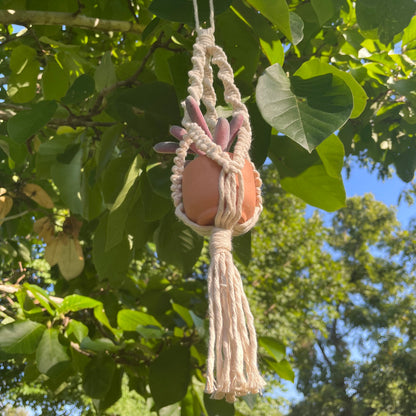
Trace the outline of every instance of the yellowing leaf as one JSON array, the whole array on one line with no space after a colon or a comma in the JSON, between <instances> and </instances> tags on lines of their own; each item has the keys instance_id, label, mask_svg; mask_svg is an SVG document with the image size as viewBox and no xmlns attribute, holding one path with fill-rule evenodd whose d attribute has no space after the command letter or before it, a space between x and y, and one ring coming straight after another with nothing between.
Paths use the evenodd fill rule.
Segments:
<instances>
[{"instance_id":1,"label":"yellowing leaf","mask_svg":"<svg viewBox=\"0 0 416 416\"><path fill-rule=\"evenodd\" d=\"M42 189L39 185L33 184L25 184L22 190L24 194L33 200L41 206L48 209L52 209L54 206L54 204L52 200L45 190Z\"/></svg>"},{"instance_id":2,"label":"yellowing leaf","mask_svg":"<svg viewBox=\"0 0 416 416\"><path fill-rule=\"evenodd\" d=\"M57 238L52 239L47 245L45 249L45 253L44 257L51 267L52 267L58 263L59 249L61 237L57 237Z\"/></svg>"},{"instance_id":3,"label":"yellowing leaf","mask_svg":"<svg viewBox=\"0 0 416 416\"><path fill-rule=\"evenodd\" d=\"M33 229L43 240L44 240L46 244L49 244L54 238L55 231L54 226L50 219L47 217L43 217L34 222Z\"/></svg>"},{"instance_id":4,"label":"yellowing leaf","mask_svg":"<svg viewBox=\"0 0 416 416\"><path fill-rule=\"evenodd\" d=\"M58 265L62 275L66 280L70 280L76 278L82 271L84 267L84 259L82 249L78 240L69 237L68 235L64 234L60 240L59 252L58 259Z\"/></svg>"},{"instance_id":5,"label":"yellowing leaf","mask_svg":"<svg viewBox=\"0 0 416 416\"><path fill-rule=\"evenodd\" d=\"M3 218L7 216L11 209L13 205L13 199L10 197L6 195L7 191L5 188L0 188L0 226L3 222Z\"/></svg>"}]
</instances>

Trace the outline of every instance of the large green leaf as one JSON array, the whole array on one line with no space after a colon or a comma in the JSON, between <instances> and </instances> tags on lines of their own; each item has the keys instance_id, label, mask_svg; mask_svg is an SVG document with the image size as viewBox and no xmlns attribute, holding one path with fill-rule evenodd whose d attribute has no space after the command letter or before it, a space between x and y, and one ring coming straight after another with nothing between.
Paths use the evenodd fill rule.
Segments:
<instances>
[{"instance_id":1,"label":"large green leaf","mask_svg":"<svg viewBox=\"0 0 416 416\"><path fill-rule=\"evenodd\" d=\"M287 191L299 197L309 204L328 211L333 211L338 209L345 205L345 200L346 196L341 174L341 170L343 166L344 150L342 143L337 136L332 135L325 140L310 154L296 143L291 141L286 137L273 136L269 151L270 158L278 169L281 177L281 185Z\"/></svg>"},{"instance_id":2,"label":"large green leaf","mask_svg":"<svg viewBox=\"0 0 416 416\"><path fill-rule=\"evenodd\" d=\"M28 320L23 321L17 321L0 327L0 351L13 354L31 354L35 352L40 339L45 329L44 325Z\"/></svg>"},{"instance_id":3,"label":"large green leaf","mask_svg":"<svg viewBox=\"0 0 416 416\"><path fill-rule=\"evenodd\" d=\"M186 394L190 378L190 353L188 348L184 346L176 345L164 351L151 363L149 370L149 383L152 395L158 409L176 402L182 399Z\"/></svg>"},{"instance_id":4,"label":"large green leaf","mask_svg":"<svg viewBox=\"0 0 416 416\"><path fill-rule=\"evenodd\" d=\"M327 211L331 212L341 208L345 205L346 194L343 185L342 178L335 178L328 175L323 165L317 165L310 167L298 176L294 178L288 177L281 180L282 187L287 191L299 197L309 204Z\"/></svg>"},{"instance_id":5,"label":"large green leaf","mask_svg":"<svg viewBox=\"0 0 416 416\"><path fill-rule=\"evenodd\" d=\"M289 9L286 0L249 0L247 1L268 19L291 41L292 41L292 37L290 25L289 14Z\"/></svg>"},{"instance_id":6,"label":"large green leaf","mask_svg":"<svg viewBox=\"0 0 416 416\"><path fill-rule=\"evenodd\" d=\"M94 93L95 87L94 79L87 74L83 74L76 79L70 87L67 92L65 96L62 100L65 104L74 105L80 104Z\"/></svg>"},{"instance_id":7,"label":"large green leaf","mask_svg":"<svg viewBox=\"0 0 416 416\"><path fill-rule=\"evenodd\" d=\"M36 96L37 82L37 78L39 73L40 65L37 59L36 50L26 45L20 45L13 48L10 58L10 65L11 73L8 82L7 94L10 99L16 103L25 103L30 101Z\"/></svg>"},{"instance_id":8,"label":"large green leaf","mask_svg":"<svg viewBox=\"0 0 416 416\"><path fill-rule=\"evenodd\" d=\"M295 74L303 78L308 78L331 73L342 79L348 85L353 97L353 108L350 117L353 118L357 118L365 109L368 97L365 91L350 73L345 72L338 69L334 66L319 60L319 59L314 58L303 64L295 73Z\"/></svg>"},{"instance_id":9,"label":"large green leaf","mask_svg":"<svg viewBox=\"0 0 416 416\"><path fill-rule=\"evenodd\" d=\"M53 370L53 368L69 361L70 359L67 353L65 348L59 341L59 330L52 328L44 331L41 339L38 345L36 352L36 358L37 366L40 372L46 374Z\"/></svg>"},{"instance_id":10,"label":"large green leaf","mask_svg":"<svg viewBox=\"0 0 416 416\"><path fill-rule=\"evenodd\" d=\"M154 326L162 328L161 324L151 315L144 312L132 310L124 309L118 312L117 319L118 326L122 329L126 331L136 331L138 326Z\"/></svg>"},{"instance_id":11,"label":"large green leaf","mask_svg":"<svg viewBox=\"0 0 416 416\"><path fill-rule=\"evenodd\" d=\"M194 24L194 12L192 2L185 0L153 0L149 7L149 11L158 16L164 19L177 22L190 23ZM209 2L204 0L198 0L199 19L201 23L209 20ZM232 0L214 0L214 11L216 15L224 12L231 4Z\"/></svg>"},{"instance_id":12,"label":"large green leaf","mask_svg":"<svg viewBox=\"0 0 416 416\"><path fill-rule=\"evenodd\" d=\"M160 82L155 82L151 83L144 83L138 87L127 89L118 89L109 99L107 111L112 117L119 121L126 122L133 129L142 136L154 140L157 138L165 138L169 129L169 125L180 123L180 114L177 97L173 86Z\"/></svg>"},{"instance_id":13,"label":"large green leaf","mask_svg":"<svg viewBox=\"0 0 416 416\"><path fill-rule=\"evenodd\" d=\"M74 294L65 297L63 301L60 305L59 310L60 313L75 312L83 309L94 308L102 303L95 299L80 295Z\"/></svg>"},{"instance_id":14,"label":"large green leaf","mask_svg":"<svg viewBox=\"0 0 416 416\"><path fill-rule=\"evenodd\" d=\"M185 272L191 271L193 266L198 259L202 249L203 243L203 238L198 235L188 227L177 219L173 212L164 217L155 233L155 239L156 247L159 259L175 266Z\"/></svg>"},{"instance_id":15,"label":"large green leaf","mask_svg":"<svg viewBox=\"0 0 416 416\"><path fill-rule=\"evenodd\" d=\"M103 56L100 65L96 69L94 76L96 90L99 92L106 88L111 86L117 82L117 80L114 66L111 59L111 52L107 51Z\"/></svg>"},{"instance_id":16,"label":"large green leaf","mask_svg":"<svg viewBox=\"0 0 416 416\"><path fill-rule=\"evenodd\" d=\"M68 71L63 68L54 60L50 60L47 64L42 76L42 86L43 92L45 99L50 100L58 100L62 98L66 93L68 89L70 79Z\"/></svg>"},{"instance_id":17,"label":"large green leaf","mask_svg":"<svg viewBox=\"0 0 416 416\"><path fill-rule=\"evenodd\" d=\"M217 18L216 32L215 36L218 43L224 50L227 56L229 62L234 70L236 82L243 94L247 90L247 94L251 94L253 77L256 71L260 53L259 40L255 33L240 19L232 11L228 11ZM235 32L239 34L238 37L234 36Z\"/></svg>"},{"instance_id":18,"label":"large green leaf","mask_svg":"<svg viewBox=\"0 0 416 416\"><path fill-rule=\"evenodd\" d=\"M285 134L298 143L310 152L326 138L338 129L347 121L351 114L353 106L353 100L351 92L346 83L337 75L330 73L314 77L304 78L296 75L289 80L280 64L275 64L267 69L259 79L256 91L256 100L264 119L277 130Z\"/></svg>"},{"instance_id":19,"label":"large green leaf","mask_svg":"<svg viewBox=\"0 0 416 416\"><path fill-rule=\"evenodd\" d=\"M285 350L285 346L280 342L274 338L265 336L264 337L260 337L258 341L260 346L264 348L276 361L280 361L284 358L286 354Z\"/></svg>"},{"instance_id":20,"label":"large green leaf","mask_svg":"<svg viewBox=\"0 0 416 416\"><path fill-rule=\"evenodd\" d=\"M106 251L107 251L119 244L122 240L125 233L125 225L129 211L139 196L138 189L135 189L135 184L142 171L143 160L140 154L138 154L133 161L128 172L123 185L113 205L110 210L108 218L107 228Z\"/></svg>"},{"instance_id":21,"label":"large green leaf","mask_svg":"<svg viewBox=\"0 0 416 416\"><path fill-rule=\"evenodd\" d=\"M228 403L224 400L217 400L211 399L208 394L204 394L204 403L208 416L235 416L235 409L233 404Z\"/></svg>"},{"instance_id":22,"label":"large green leaf","mask_svg":"<svg viewBox=\"0 0 416 416\"><path fill-rule=\"evenodd\" d=\"M112 379L116 369L116 364L111 358L103 355L101 355L91 360L85 368L83 376L83 387L86 394L92 398L99 399L103 399L109 391L112 383Z\"/></svg>"},{"instance_id":23,"label":"large green leaf","mask_svg":"<svg viewBox=\"0 0 416 416\"><path fill-rule=\"evenodd\" d=\"M9 136L18 143L23 143L45 125L52 117L56 111L57 105L55 101L43 101L33 105L30 110L21 111L9 120L7 124L7 128Z\"/></svg>"},{"instance_id":24,"label":"large green leaf","mask_svg":"<svg viewBox=\"0 0 416 416\"><path fill-rule=\"evenodd\" d=\"M294 379L295 375L293 370L291 367L289 362L285 359L281 360L282 361L277 362L266 357L264 359L267 365L274 371L275 371L278 376L284 379L289 381L294 382Z\"/></svg>"},{"instance_id":25,"label":"large green leaf","mask_svg":"<svg viewBox=\"0 0 416 416\"><path fill-rule=\"evenodd\" d=\"M416 11L416 3L412 0L400 0L396 1L386 0L356 0L356 10L357 22L362 30L367 31L377 28L381 42L387 44L391 42L396 34L402 31L409 23Z\"/></svg>"},{"instance_id":26,"label":"large green leaf","mask_svg":"<svg viewBox=\"0 0 416 416\"><path fill-rule=\"evenodd\" d=\"M335 5L333 0L311 0L311 3L314 10L318 18L319 22L321 26L324 24L334 16L335 12Z\"/></svg>"},{"instance_id":27,"label":"large green leaf","mask_svg":"<svg viewBox=\"0 0 416 416\"><path fill-rule=\"evenodd\" d=\"M126 235L121 242L107 251L105 250L107 235L107 226L108 214L105 214L101 219L94 234L92 255L94 264L100 278L110 280L114 286L119 286L126 276L132 255L131 247Z\"/></svg>"},{"instance_id":28,"label":"large green leaf","mask_svg":"<svg viewBox=\"0 0 416 416\"><path fill-rule=\"evenodd\" d=\"M82 150L80 147L77 152L69 162L70 163L63 163L57 162L51 166L51 175L54 182L58 188L63 202L68 206L72 213L79 214L83 214L83 203L81 195L82 155Z\"/></svg>"}]
</instances>

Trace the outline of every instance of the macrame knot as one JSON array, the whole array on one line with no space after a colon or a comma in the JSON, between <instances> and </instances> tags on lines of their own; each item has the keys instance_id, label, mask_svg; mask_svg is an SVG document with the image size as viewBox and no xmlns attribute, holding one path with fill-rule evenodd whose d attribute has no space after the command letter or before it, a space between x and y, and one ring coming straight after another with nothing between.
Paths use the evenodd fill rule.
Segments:
<instances>
[{"instance_id":1,"label":"macrame knot","mask_svg":"<svg viewBox=\"0 0 416 416\"><path fill-rule=\"evenodd\" d=\"M215 43L214 32L213 28L209 28L205 29L200 28L196 30L198 35L197 38L196 43L199 44L203 45L204 47L215 46Z\"/></svg>"},{"instance_id":2,"label":"macrame knot","mask_svg":"<svg viewBox=\"0 0 416 416\"><path fill-rule=\"evenodd\" d=\"M231 252L232 248L232 230L214 227L212 231L210 242L210 255L211 257L222 252Z\"/></svg>"}]
</instances>

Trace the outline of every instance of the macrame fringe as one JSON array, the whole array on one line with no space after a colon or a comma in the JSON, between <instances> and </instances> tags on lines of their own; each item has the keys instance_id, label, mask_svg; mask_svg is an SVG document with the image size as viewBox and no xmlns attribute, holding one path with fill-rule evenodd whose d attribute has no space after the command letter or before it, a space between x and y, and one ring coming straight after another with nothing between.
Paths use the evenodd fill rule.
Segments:
<instances>
[{"instance_id":1,"label":"macrame fringe","mask_svg":"<svg viewBox=\"0 0 416 416\"><path fill-rule=\"evenodd\" d=\"M210 243L210 251L211 261L208 273L209 312L210 334L208 351L206 392L216 399L224 398L229 402L234 402L237 397L261 392L265 384L257 368L257 342L254 321L243 287L239 272L233 262L232 253L232 230L213 228Z\"/></svg>"}]
</instances>

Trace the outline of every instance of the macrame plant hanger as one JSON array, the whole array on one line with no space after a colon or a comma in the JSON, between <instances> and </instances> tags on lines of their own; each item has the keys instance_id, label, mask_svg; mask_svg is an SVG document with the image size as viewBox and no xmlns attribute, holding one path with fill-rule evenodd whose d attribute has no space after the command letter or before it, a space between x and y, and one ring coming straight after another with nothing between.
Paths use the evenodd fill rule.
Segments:
<instances>
[{"instance_id":1,"label":"macrame plant hanger","mask_svg":"<svg viewBox=\"0 0 416 416\"><path fill-rule=\"evenodd\" d=\"M246 233L255 225L262 209L260 177L250 160L249 153L251 141L251 130L247 108L242 102L240 93L234 82L233 71L222 48L215 44L214 33L214 17L213 0L209 0L210 4L210 27L205 29L200 26L199 21L197 1L193 0L197 37L193 47L192 68L189 72L188 102L193 99L198 107L202 100L206 110L205 122L212 134L218 121L216 109L216 97L213 85L213 75L212 64L218 67L218 78L222 81L224 88L224 99L232 109L234 117L242 119L233 154L228 153L213 141L189 113L189 107L186 102L182 103L184 110L183 126L186 131L181 138L174 160L171 189L177 217L199 234L210 237L209 251L211 259L208 274L209 318L209 339L205 391L217 400L223 398L232 403L237 397L262 392L265 383L258 370L257 357L257 342L253 317L243 287L240 275L233 262L232 251L232 237ZM185 211L183 197L184 192L183 185L184 172L187 168L186 155L191 146L201 155L196 159L206 157L218 164L218 206L213 225L201 225L189 219ZM251 174L255 198L255 207L251 217L242 221L245 193L244 178Z\"/></svg>"}]
</instances>

